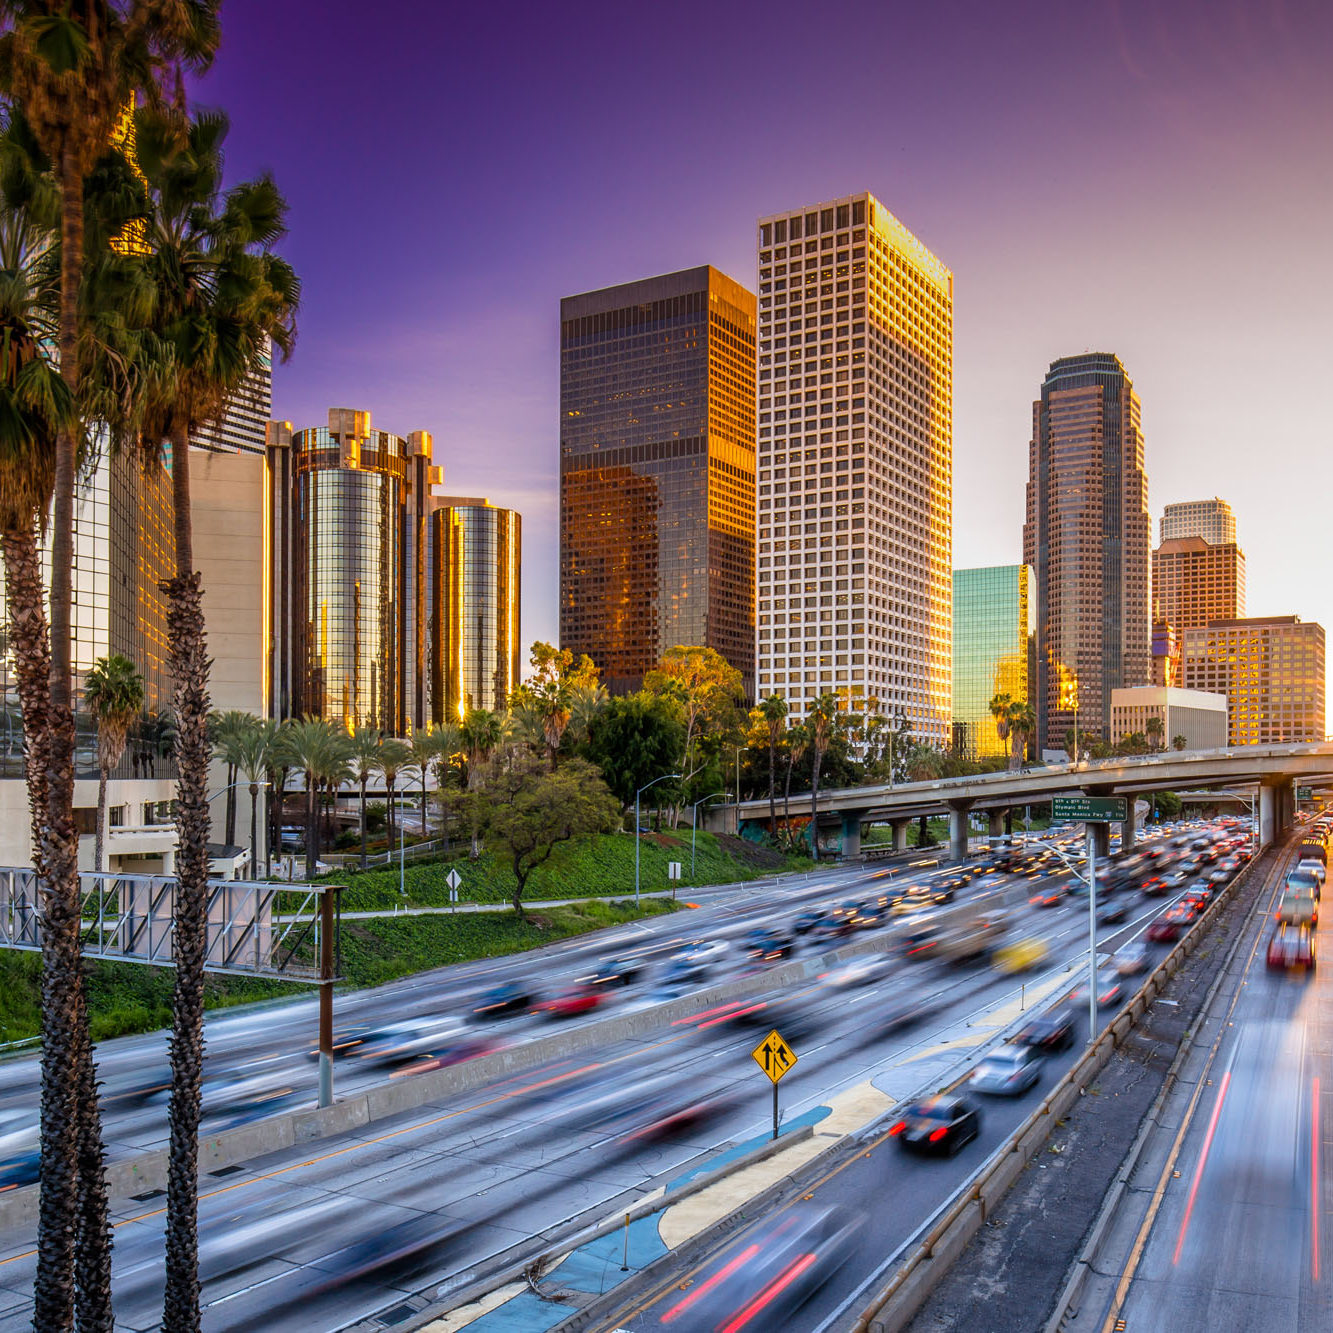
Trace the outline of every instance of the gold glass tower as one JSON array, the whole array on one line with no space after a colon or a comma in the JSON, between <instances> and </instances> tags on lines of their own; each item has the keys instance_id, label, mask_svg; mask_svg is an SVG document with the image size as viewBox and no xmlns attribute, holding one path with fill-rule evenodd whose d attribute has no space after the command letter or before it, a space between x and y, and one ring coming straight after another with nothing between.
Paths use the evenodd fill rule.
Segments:
<instances>
[{"instance_id":1,"label":"gold glass tower","mask_svg":"<svg viewBox=\"0 0 1333 1333\"><path fill-rule=\"evenodd\" d=\"M759 261L757 694L780 694L798 719L819 695L833 691L850 700L875 698L891 715L903 715L915 737L942 746L949 742L951 713L952 323L953 280L950 271L869 193L861 193L759 219L757 240Z\"/></svg>"}]
</instances>

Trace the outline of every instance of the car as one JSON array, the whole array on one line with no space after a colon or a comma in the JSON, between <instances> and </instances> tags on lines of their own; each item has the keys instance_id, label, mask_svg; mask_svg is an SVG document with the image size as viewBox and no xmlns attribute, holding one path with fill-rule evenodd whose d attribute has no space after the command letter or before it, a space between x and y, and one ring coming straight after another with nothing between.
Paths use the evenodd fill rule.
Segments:
<instances>
[{"instance_id":1,"label":"car","mask_svg":"<svg viewBox=\"0 0 1333 1333\"><path fill-rule=\"evenodd\" d=\"M528 1012L534 1000L532 993L523 985L517 982L507 982L494 987L481 995L472 1011L472 1018L477 1021L489 1021Z\"/></svg>"},{"instance_id":2,"label":"car","mask_svg":"<svg viewBox=\"0 0 1333 1333\"><path fill-rule=\"evenodd\" d=\"M792 953L794 946L793 938L773 928L757 928L749 932L743 939L741 945L743 952L749 957L763 961L770 961L788 957Z\"/></svg>"},{"instance_id":3,"label":"car","mask_svg":"<svg viewBox=\"0 0 1333 1333\"><path fill-rule=\"evenodd\" d=\"M1279 924L1275 929L1268 945L1266 960L1269 969L1314 969L1316 963L1314 933L1308 926L1302 925Z\"/></svg>"},{"instance_id":4,"label":"car","mask_svg":"<svg viewBox=\"0 0 1333 1333\"><path fill-rule=\"evenodd\" d=\"M1049 908L1057 906L1066 895L1066 891L1063 886L1050 885L1042 888L1030 897L1029 904L1034 907Z\"/></svg>"},{"instance_id":5,"label":"car","mask_svg":"<svg viewBox=\"0 0 1333 1333\"><path fill-rule=\"evenodd\" d=\"M992 1095L1017 1096L1028 1090L1037 1082L1040 1075L1042 1060L1041 1054L1019 1044L1006 1044L983 1057L968 1079L968 1087L973 1091Z\"/></svg>"},{"instance_id":6,"label":"car","mask_svg":"<svg viewBox=\"0 0 1333 1333\"><path fill-rule=\"evenodd\" d=\"M941 933L938 927L927 927L910 933L903 937L901 945L905 957L911 961L918 962L938 955L941 939Z\"/></svg>"},{"instance_id":7,"label":"car","mask_svg":"<svg viewBox=\"0 0 1333 1333\"><path fill-rule=\"evenodd\" d=\"M1287 873L1284 885L1284 889L1307 891L1317 900L1321 893L1321 883L1310 868L1299 866Z\"/></svg>"},{"instance_id":8,"label":"car","mask_svg":"<svg viewBox=\"0 0 1333 1333\"><path fill-rule=\"evenodd\" d=\"M1113 956L1114 968L1123 976L1132 976L1147 969L1149 958L1148 952L1144 944L1138 941L1130 941L1120 947Z\"/></svg>"},{"instance_id":9,"label":"car","mask_svg":"<svg viewBox=\"0 0 1333 1333\"><path fill-rule=\"evenodd\" d=\"M1124 983L1123 978L1115 965L1101 967L1097 974L1097 1002L1100 1007L1107 1007L1117 1003L1124 997ZM1076 990L1070 997L1070 1003L1086 1005L1087 1001L1086 983Z\"/></svg>"},{"instance_id":10,"label":"car","mask_svg":"<svg viewBox=\"0 0 1333 1333\"><path fill-rule=\"evenodd\" d=\"M688 961L702 968L707 969L720 962L728 954L728 944L723 940L707 941L699 940L686 944L673 955L673 959Z\"/></svg>"},{"instance_id":11,"label":"car","mask_svg":"<svg viewBox=\"0 0 1333 1333\"><path fill-rule=\"evenodd\" d=\"M357 1057L376 1065L393 1065L440 1053L471 1040L460 1020L452 1018L436 1018L426 1015L397 1021L367 1031L352 1051Z\"/></svg>"},{"instance_id":12,"label":"car","mask_svg":"<svg viewBox=\"0 0 1333 1333\"><path fill-rule=\"evenodd\" d=\"M606 998L606 989L581 983L566 989L536 1006L537 1011L551 1020L582 1015L600 1006Z\"/></svg>"},{"instance_id":13,"label":"car","mask_svg":"<svg viewBox=\"0 0 1333 1333\"><path fill-rule=\"evenodd\" d=\"M1032 1018L1010 1039L1013 1043L1043 1052L1066 1050L1074 1044L1074 1016L1068 1009L1058 1008Z\"/></svg>"},{"instance_id":14,"label":"car","mask_svg":"<svg viewBox=\"0 0 1333 1333\"><path fill-rule=\"evenodd\" d=\"M1173 943L1179 939L1185 927L1179 920L1171 919L1164 915L1152 921L1145 932L1146 939L1156 943Z\"/></svg>"},{"instance_id":15,"label":"car","mask_svg":"<svg viewBox=\"0 0 1333 1333\"><path fill-rule=\"evenodd\" d=\"M1114 924L1124 921L1128 915L1129 907L1125 901L1121 900L1102 904L1096 910L1096 922L1100 925Z\"/></svg>"},{"instance_id":16,"label":"car","mask_svg":"<svg viewBox=\"0 0 1333 1333\"><path fill-rule=\"evenodd\" d=\"M1047 947L1044 941L1035 937L1029 937L1004 946L996 950L993 956L993 964L998 972L1010 974L1015 974L1027 971L1038 965L1046 957Z\"/></svg>"},{"instance_id":17,"label":"car","mask_svg":"<svg viewBox=\"0 0 1333 1333\"><path fill-rule=\"evenodd\" d=\"M0 1161L0 1193L38 1182L40 1174L40 1151L35 1147L30 1150L14 1154Z\"/></svg>"},{"instance_id":18,"label":"car","mask_svg":"<svg viewBox=\"0 0 1333 1333\"><path fill-rule=\"evenodd\" d=\"M894 969L894 962L887 954L869 954L852 960L828 974L825 980L828 986L839 989L854 988L875 983L889 974Z\"/></svg>"},{"instance_id":19,"label":"car","mask_svg":"<svg viewBox=\"0 0 1333 1333\"><path fill-rule=\"evenodd\" d=\"M824 921L826 914L822 909L809 909L802 912L793 920L792 927L797 935L805 935L811 933Z\"/></svg>"},{"instance_id":20,"label":"car","mask_svg":"<svg viewBox=\"0 0 1333 1333\"><path fill-rule=\"evenodd\" d=\"M1204 910L1211 899L1211 895L1206 886L1199 886L1184 894L1177 904L1182 907L1188 907L1197 914Z\"/></svg>"},{"instance_id":21,"label":"car","mask_svg":"<svg viewBox=\"0 0 1333 1333\"><path fill-rule=\"evenodd\" d=\"M1318 926L1318 908L1315 895L1306 889L1288 887L1281 896L1275 916L1278 922L1296 925Z\"/></svg>"},{"instance_id":22,"label":"car","mask_svg":"<svg viewBox=\"0 0 1333 1333\"><path fill-rule=\"evenodd\" d=\"M951 1156L979 1135L981 1119L979 1110L965 1098L952 1095L940 1095L910 1104L888 1132L904 1151Z\"/></svg>"},{"instance_id":23,"label":"car","mask_svg":"<svg viewBox=\"0 0 1333 1333\"><path fill-rule=\"evenodd\" d=\"M1151 876L1140 882L1140 890L1145 897L1154 897L1166 895L1168 887L1163 877Z\"/></svg>"},{"instance_id":24,"label":"car","mask_svg":"<svg viewBox=\"0 0 1333 1333\"><path fill-rule=\"evenodd\" d=\"M630 986L641 974L643 965L638 959L620 958L613 958L602 963L595 972L586 979L588 984L610 988Z\"/></svg>"}]
</instances>

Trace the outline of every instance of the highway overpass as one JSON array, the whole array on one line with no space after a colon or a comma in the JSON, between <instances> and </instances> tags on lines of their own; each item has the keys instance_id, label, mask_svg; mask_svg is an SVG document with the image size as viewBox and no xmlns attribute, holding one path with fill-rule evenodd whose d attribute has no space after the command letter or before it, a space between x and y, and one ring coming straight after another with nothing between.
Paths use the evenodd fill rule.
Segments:
<instances>
[{"instance_id":1,"label":"highway overpass","mask_svg":"<svg viewBox=\"0 0 1333 1333\"><path fill-rule=\"evenodd\" d=\"M817 804L820 830L840 829L842 856L859 856L861 827L869 822L888 823L894 830L895 842L905 849L908 823L922 816L949 816L951 852L957 859L965 855L969 815L976 811L990 814L992 833L1000 833L1005 810L1048 801L1056 795L1131 796L1152 791L1252 785L1258 789L1260 842L1265 845L1291 824L1295 806L1294 785L1318 785L1333 781L1333 743L1244 746L1202 751L1174 752L1038 767L952 779L821 790ZM711 808L707 817L708 828L741 833L747 825L768 825L769 801L765 798ZM791 811L802 818L811 812L809 792L791 798ZM1135 834L1132 817L1122 829L1122 845L1132 845Z\"/></svg>"}]
</instances>

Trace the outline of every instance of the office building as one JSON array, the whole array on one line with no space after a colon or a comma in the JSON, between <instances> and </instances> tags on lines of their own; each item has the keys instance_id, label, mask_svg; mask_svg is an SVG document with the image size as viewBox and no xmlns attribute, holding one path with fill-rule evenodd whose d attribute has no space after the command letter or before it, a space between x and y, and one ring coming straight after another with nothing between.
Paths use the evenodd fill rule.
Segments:
<instances>
[{"instance_id":1,"label":"office building","mask_svg":"<svg viewBox=\"0 0 1333 1333\"><path fill-rule=\"evenodd\" d=\"M1165 505L1159 528L1159 543L1185 538L1196 537L1214 545L1236 544L1237 540L1236 520L1229 503L1217 497L1210 499Z\"/></svg>"},{"instance_id":2,"label":"office building","mask_svg":"<svg viewBox=\"0 0 1333 1333\"><path fill-rule=\"evenodd\" d=\"M952 748L956 754L972 759L1010 755L1011 741L1000 737L989 703L1002 693L1018 704L1030 701L1034 616L1031 594L1032 572L1026 564L953 570L952 615Z\"/></svg>"},{"instance_id":3,"label":"office building","mask_svg":"<svg viewBox=\"0 0 1333 1333\"><path fill-rule=\"evenodd\" d=\"M1177 748L1178 740L1185 742L1179 748L1186 750L1222 748L1228 744L1227 701L1225 695L1194 690L1153 685L1118 689L1112 691L1112 741L1117 742L1137 734L1146 738L1159 749Z\"/></svg>"},{"instance_id":4,"label":"office building","mask_svg":"<svg viewBox=\"0 0 1333 1333\"><path fill-rule=\"evenodd\" d=\"M884 712L905 718L915 739L942 746L950 740L951 706L952 323L953 280L950 271L871 194L861 193L759 219L759 258L757 694L782 696L797 721L819 695L832 691L851 702L875 698Z\"/></svg>"},{"instance_id":5,"label":"office building","mask_svg":"<svg viewBox=\"0 0 1333 1333\"><path fill-rule=\"evenodd\" d=\"M520 678L522 647L520 623L521 517L513 510L496 507L483 498L436 497L437 507L431 515L433 662L432 694L435 720L457 722L473 709L501 711Z\"/></svg>"},{"instance_id":6,"label":"office building","mask_svg":"<svg viewBox=\"0 0 1333 1333\"><path fill-rule=\"evenodd\" d=\"M432 721L429 540L432 488L443 476L431 461L431 436L423 431L403 437L373 428L369 412L331 408L327 425L293 432L290 423L269 423L268 452L273 535L270 580L271 713L278 717L319 717L349 727L375 727L390 735L403 735Z\"/></svg>"},{"instance_id":7,"label":"office building","mask_svg":"<svg viewBox=\"0 0 1333 1333\"><path fill-rule=\"evenodd\" d=\"M560 640L562 648L590 655L613 692L632 691L673 645L713 647L741 672L748 695L754 688L754 473L755 297L718 270L706 266L564 298L561 303L560 556Z\"/></svg>"},{"instance_id":8,"label":"office building","mask_svg":"<svg viewBox=\"0 0 1333 1333\"><path fill-rule=\"evenodd\" d=\"M1151 683L1158 687L1179 686L1181 678L1180 638L1173 625L1166 621L1154 620L1151 629Z\"/></svg>"},{"instance_id":9,"label":"office building","mask_svg":"<svg viewBox=\"0 0 1333 1333\"><path fill-rule=\"evenodd\" d=\"M1186 630L1183 637L1183 680L1186 688L1224 694L1228 701L1229 745L1323 741L1325 737L1325 634L1322 625L1292 616L1216 620L1203 627Z\"/></svg>"},{"instance_id":10,"label":"office building","mask_svg":"<svg viewBox=\"0 0 1333 1333\"><path fill-rule=\"evenodd\" d=\"M1035 571L1038 747L1059 746L1075 721L1083 734L1106 736L1111 726L1111 691L1150 683L1149 594L1150 530L1139 401L1124 366L1114 354L1090 353L1053 361L1034 405L1023 556Z\"/></svg>"},{"instance_id":11,"label":"office building","mask_svg":"<svg viewBox=\"0 0 1333 1333\"><path fill-rule=\"evenodd\" d=\"M1236 543L1213 544L1197 535L1165 540L1152 554L1152 601L1154 621L1168 621L1178 633L1207 625L1212 620L1243 618L1245 610L1245 557Z\"/></svg>"},{"instance_id":12,"label":"office building","mask_svg":"<svg viewBox=\"0 0 1333 1333\"><path fill-rule=\"evenodd\" d=\"M193 447L216 452L242 452L264 457L266 450L266 431L272 412L272 366L270 345L259 368L248 374L236 394L229 398L220 419L201 428L191 442Z\"/></svg>"}]
</instances>

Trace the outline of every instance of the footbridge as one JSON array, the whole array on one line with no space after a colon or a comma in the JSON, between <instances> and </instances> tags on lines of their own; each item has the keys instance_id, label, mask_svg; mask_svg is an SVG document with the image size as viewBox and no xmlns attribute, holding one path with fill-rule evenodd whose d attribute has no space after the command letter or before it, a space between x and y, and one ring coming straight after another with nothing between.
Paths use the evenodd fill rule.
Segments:
<instances>
[{"instance_id":1,"label":"footbridge","mask_svg":"<svg viewBox=\"0 0 1333 1333\"><path fill-rule=\"evenodd\" d=\"M843 856L859 856L861 829L865 823L888 823L894 831L894 846L906 850L908 825L919 817L948 815L951 854L959 859L966 854L969 818L974 813L986 812L993 836L1002 832L1005 812L1063 795L1128 796L1129 819L1121 826L1122 847L1132 846L1136 836L1133 796L1164 790L1252 787L1257 795L1260 844L1267 844L1293 823L1297 786L1333 786L1333 743L1322 742L1234 747L1207 751L1175 752L1044 766L952 779L821 790L815 807L819 830L840 830ZM765 798L712 808L706 821L713 830L740 832L748 825L768 825L770 802ZM808 817L812 808L809 792L789 800L793 816Z\"/></svg>"}]
</instances>

